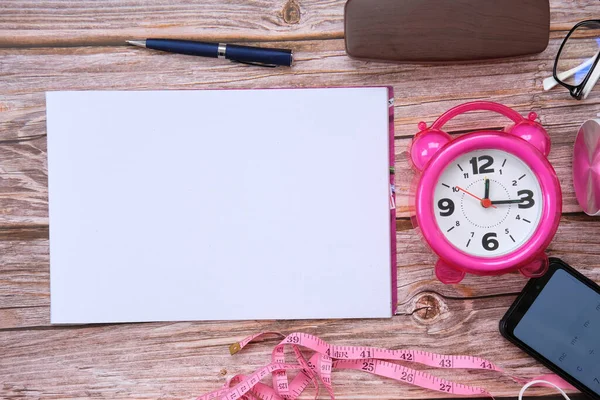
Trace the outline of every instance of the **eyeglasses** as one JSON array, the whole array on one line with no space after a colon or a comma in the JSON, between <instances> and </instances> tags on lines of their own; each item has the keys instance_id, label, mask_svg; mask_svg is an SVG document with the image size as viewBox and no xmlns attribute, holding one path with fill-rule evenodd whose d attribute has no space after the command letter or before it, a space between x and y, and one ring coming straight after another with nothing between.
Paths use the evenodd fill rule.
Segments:
<instances>
[{"instance_id":1,"label":"eyeglasses","mask_svg":"<svg viewBox=\"0 0 600 400\"><path fill-rule=\"evenodd\" d=\"M577 23L566 36L558 52L555 62L553 72L553 77L546 78L543 83L544 90L548 90L559 84L568 89L572 97L579 100L587 98L592 89L600 78L600 67L598 63L600 56L600 20L587 20Z\"/></svg>"}]
</instances>

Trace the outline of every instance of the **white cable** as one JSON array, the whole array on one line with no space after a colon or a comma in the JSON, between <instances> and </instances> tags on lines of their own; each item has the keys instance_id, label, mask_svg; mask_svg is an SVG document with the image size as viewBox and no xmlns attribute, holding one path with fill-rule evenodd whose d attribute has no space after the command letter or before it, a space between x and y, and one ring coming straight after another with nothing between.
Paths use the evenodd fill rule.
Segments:
<instances>
[{"instance_id":1,"label":"white cable","mask_svg":"<svg viewBox=\"0 0 600 400\"><path fill-rule=\"evenodd\" d=\"M524 385L519 394L518 399L518 400L522 400L522 398L524 394L527 389L534 385L540 384L549 385L557 389L562 395L566 400L570 400L570 399L567 395L560 387L555 384L548 381L542 380L534 380Z\"/></svg>"}]
</instances>

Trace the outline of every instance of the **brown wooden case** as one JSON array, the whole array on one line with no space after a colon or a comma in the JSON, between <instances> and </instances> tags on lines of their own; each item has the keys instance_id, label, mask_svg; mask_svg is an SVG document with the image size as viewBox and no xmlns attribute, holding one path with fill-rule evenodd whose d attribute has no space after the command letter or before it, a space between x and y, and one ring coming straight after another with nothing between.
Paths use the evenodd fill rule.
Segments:
<instances>
[{"instance_id":1,"label":"brown wooden case","mask_svg":"<svg viewBox=\"0 0 600 400\"><path fill-rule=\"evenodd\" d=\"M345 7L345 37L346 51L352 58L398 62L421 62L466 61L510 57L542 52L548 46L550 18L549 0L348 0Z\"/></svg>"}]
</instances>

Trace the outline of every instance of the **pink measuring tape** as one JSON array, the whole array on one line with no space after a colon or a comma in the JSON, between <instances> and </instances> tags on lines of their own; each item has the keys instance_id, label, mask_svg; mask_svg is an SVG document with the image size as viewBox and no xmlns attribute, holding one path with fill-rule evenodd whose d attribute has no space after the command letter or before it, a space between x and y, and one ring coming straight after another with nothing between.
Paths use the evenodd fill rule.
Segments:
<instances>
[{"instance_id":1,"label":"pink measuring tape","mask_svg":"<svg viewBox=\"0 0 600 400\"><path fill-rule=\"evenodd\" d=\"M318 396L320 383L324 386L332 400L334 397L331 378L332 369L354 369L389 378L424 388L459 396L492 396L485 389L461 384L445 380L421 371L415 370L389 361L398 361L413 362L437 368L450 369L480 369L504 372L489 361L478 357L436 354L428 352L411 350L394 350L370 347L331 345L317 337L306 333L293 333L286 336L277 332L264 332L249 337L230 346L230 354L235 354L257 338L266 335L276 335L284 338L273 350L270 364L266 365L248 376L238 375L227 381L224 387L196 398L196 400L237 400L264 400L297 399L310 384L316 388L315 400ZM535 379L542 379L563 388L573 389L572 386L555 375L547 375ZM297 364L285 363L284 346L291 346L296 358ZM260 382L269 374L273 375L273 388ZM308 360L299 348L304 348L314 352ZM290 383L286 371L299 371ZM518 382L524 383L528 380L512 377Z\"/></svg>"}]
</instances>

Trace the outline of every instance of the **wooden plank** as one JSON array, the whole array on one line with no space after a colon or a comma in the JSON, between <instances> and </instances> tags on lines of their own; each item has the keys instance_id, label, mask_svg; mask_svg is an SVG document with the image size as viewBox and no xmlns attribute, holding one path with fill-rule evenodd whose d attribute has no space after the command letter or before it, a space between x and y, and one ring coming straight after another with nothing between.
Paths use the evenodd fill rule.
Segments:
<instances>
[{"instance_id":1,"label":"wooden plank","mask_svg":"<svg viewBox=\"0 0 600 400\"><path fill-rule=\"evenodd\" d=\"M41 306L49 307L49 265L47 232L47 228L39 228L47 238L33 240L11 239L0 241L0 245L2 257L2 268L0 268L0 310L8 309L13 311L0 311L0 328L9 327L20 327L20 321L32 319L19 314L22 308ZM49 308L44 310L48 315L45 319L49 320ZM22 312L29 314L31 310Z\"/></svg>"},{"instance_id":2,"label":"wooden plank","mask_svg":"<svg viewBox=\"0 0 600 400\"><path fill-rule=\"evenodd\" d=\"M100 3L92 0L58 2L46 0L26 3L16 0L4 0L0 6L0 47L19 46L50 46L121 45L128 39L155 37L237 42L242 41L265 41L342 38L344 0L321 1L317 0L257 0L250 2L239 0L225 2L214 0L198 2L157 0L141 2L132 0L122 1L111 0ZM576 22L597 14L597 3L593 0L551 0L551 29L562 31L570 29Z\"/></svg>"},{"instance_id":3,"label":"wooden plank","mask_svg":"<svg viewBox=\"0 0 600 400\"><path fill-rule=\"evenodd\" d=\"M462 102L480 99L494 100L516 108L523 114L535 109L553 138L554 145L551 157L563 186L565 212L580 212L574 196L571 181L571 148L578 125L598 112L600 97L593 95L584 102L573 101L565 90L541 91L541 80L551 73L552 59L561 41L555 38L547 51L537 56L485 64L462 65L453 67L377 64L351 60L345 56L342 40L296 42L300 61L293 69L268 69L236 65L218 60L199 60L194 57L173 55L133 48L0 49L0 64L5 74L0 77L0 84L5 89L0 97L0 173L0 225L47 224L47 188L44 90L102 90L108 88L125 90L164 89L185 89L340 86L349 85L393 85L396 94L395 116L399 217L408 217L407 196L412 174L406 157L409 140L416 132L418 122L422 120L430 124L444 111ZM459 132L476 128L501 128L509 122L504 117L490 113L473 113L456 119L448 125L449 131ZM503 74L509 67L512 75ZM478 88L467 92L464 87Z\"/></svg>"},{"instance_id":4,"label":"wooden plank","mask_svg":"<svg viewBox=\"0 0 600 400\"><path fill-rule=\"evenodd\" d=\"M3 2L0 8L0 46L96 45L100 44L123 45L125 40L154 37L236 42L252 40L290 40L316 38L323 39L335 37L340 38L343 33L343 11L345 0L322 1L312 0L257 0L250 2L242 0L228 1L211 0L198 2L157 0L141 2L132 0L96 2L92 0L59 2L49 1L36 1L25 6L22 2L9 0ZM557 17L559 22L569 20L559 13Z\"/></svg>"},{"instance_id":5,"label":"wooden plank","mask_svg":"<svg viewBox=\"0 0 600 400\"><path fill-rule=\"evenodd\" d=\"M257 345L232 358L227 355L227 344L260 330L308 331L334 343L416 348L453 354L466 353L487 357L516 374L530 377L547 371L501 338L496 324L526 280L516 273L498 277L467 277L460 285L446 286L433 279L434 255L423 245L407 219L399 219L398 316L390 320L334 321L256 321L201 323L172 323L63 327L49 327L47 184L44 90L175 89L392 85L396 92L395 121L400 217L407 217L406 189L411 176L405 150L421 119L430 123L448 108L468 100L491 99L514 107L524 114L535 109L552 135L554 146L551 156L565 192L565 212L578 213L570 183L570 150L578 124L598 113L600 98L594 94L585 102L575 102L561 88L543 94L540 81L551 73L553 59L564 34L575 22L597 14L600 7L594 0L552 0L552 39L548 50L537 56L459 66L389 65L350 60L344 53L342 34L343 1L289 0L222 3L212 0L196 3L174 1L132 2L61 2L41 1L25 4L10 0L0 6L0 46L28 46L116 44L133 37L156 36L228 41L249 40L262 41L265 46L294 48L297 62L294 68L269 70L230 64L221 61L157 53L133 48L49 48L0 50L0 226L0 350L0 398L186 398L219 387L226 378L267 363L272 342ZM596 261L600 251L596 219L579 214L563 216L558 235L549 250L599 282L600 274ZM347 371L334 373L337 398L434 398L442 395L393 383L384 379ZM515 397L519 387L506 377L490 373L432 370L432 374L489 388L495 396ZM448 128L456 133L475 128L497 128L506 125L504 118L476 113L455 120ZM551 393L548 389L535 389L537 395ZM336 39L323 41L303 41L299 39Z\"/></svg>"},{"instance_id":6,"label":"wooden plank","mask_svg":"<svg viewBox=\"0 0 600 400\"><path fill-rule=\"evenodd\" d=\"M519 293L525 284L527 279L518 273L484 277L469 275L458 285L445 285L437 281L433 273L433 267L437 258L420 239L419 232L411 229L397 234L398 262L398 303L405 303L411 300L417 301L422 292L429 292L438 294L446 298L458 298L465 299L485 296L515 294ZM597 240L596 231L600 232L600 226L594 218L581 215L563 215L557 234L547 250L547 254L554 257L558 257L576 268L582 273L595 281L600 283L600 270L598 266L600 258L600 245Z\"/></svg>"},{"instance_id":7,"label":"wooden plank","mask_svg":"<svg viewBox=\"0 0 600 400\"><path fill-rule=\"evenodd\" d=\"M35 327L44 327L49 325L49 273L48 242L46 238L23 240L10 238L0 241L0 252L3 256L3 266L0 270L0 329ZM396 236L398 253L397 275L398 311L411 313L426 295L433 294L436 299L470 299L486 296L514 295L520 291L526 282L526 278L517 273L494 277L467 276L464 281L457 285L444 285L435 278L433 271L436 257L421 240L417 230L411 229L409 221L403 221ZM600 244L596 239L600 234L600 226L594 218L580 215L567 215L562 218L559 230L548 251L551 256L559 257L574 266L591 279L600 282L600 270L597 266L600 258ZM435 314L440 312L441 306L434 300L431 304L431 312ZM39 228L38 236L47 235L46 228Z\"/></svg>"},{"instance_id":8,"label":"wooden plank","mask_svg":"<svg viewBox=\"0 0 600 400\"><path fill-rule=\"evenodd\" d=\"M572 167L572 161L573 145L578 129L578 125L568 125L566 126L558 126L547 129L553 139L553 146L550 154L549 159L559 178L561 185L563 200L563 213L572 213L581 212L581 208L577 202L573 186ZM396 168L396 197L397 215L400 217L409 217L413 212L413 200L410 195L414 185L416 174L411 168L409 148L412 139L403 139L395 140Z\"/></svg>"},{"instance_id":9,"label":"wooden plank","mask_svg":"<svg viewBox=\"0 0 600 400\"><path fill-rule=\"evenodd\" d=\"M171 54L132 47L0 49L0 64L5 74L0 77L4 90L0 99L0 138L31 135L30 130L44 124L44 90L105 90L109 88L117 90L244 88L344 86L393 86L396 92L396 110L395 121L398 136L413 135L420 120L431 121L452 106L468 100L487 99L503 102L524 112L569 107L569 113L550 114L539 112L544 124L565 124L587 118L599 101L594 95L584 102L575 102L563 88L542 92L542 79L551 75L555 55L562 40L555 38L545 52L535 56L484 63L449 66L443 65L422 66L364 62L350 59L345 54L343 40L288 42L269 46L288 45L296 51L297 64L291 68L268 69L230 63L226 61ZM485 118L491 125L504 126L507 120L489 113ZM464 129L466 123L480 117L459 119L453 129Z\"/></svg>"},{"instance_id":10,"label":"wooden plank","mask_svg":"<svg viewBox=\"0 0 600 400\"><path fill-rule=\"evenodd\" d=\"M421 314L406 312L391 319L368 320L304 321L263 321L196 323L161 323L66 327L0 331L0 346L3 350L0 360L0 398L74 398L107 397L114 399L141 398L188 398L220 387L226 378L238 373L247 373L269 362L274 340L256 344L230 358L227 345L257 331L274 330L286 332L303 331L318 335L325 340L340 345L360 345L393 348L411 348L441 353L477 355L491 360L511 374L533 378L547 370L499 336L498 321L515 296L501 296L490 298L460 300L440 299L441 314L425 320ZM334 372L333 379L337 398L401 399L442 398L445 394L428 391L358 372ZM487 371L439 370L417 367L440 377L487 388L495 396L515 396L521 387L506 375ZM553 393L547 389L535 389L536 394Z\"/></svg>"},{"instance_id":11,"label":"wooden plank","mask_svg":"<svg viewBox=\"0 0 600 400\"><path fill-rule=\"evenodd\" d=\"M29 224L42 225L48 224L47 191L46 139L43 133L46 128L42 124L39 128L44 130L40 135L38 130L30 133L36 139L11 142L5 141L0 147L0 202L0 226L11 227L22 227ZM556 126L549 130L554 139L550 160L560 178L563 194L563 211L567 213L579 212L581 209L576 200L572 183L572 145L579 126L573 124L565 126ZM396 163L396 202L399 217L409 217L411 213L410 193L415 175L410 165L408 151L411 139L399 137L395 141Z\"/></svg>"}]
</instances>

